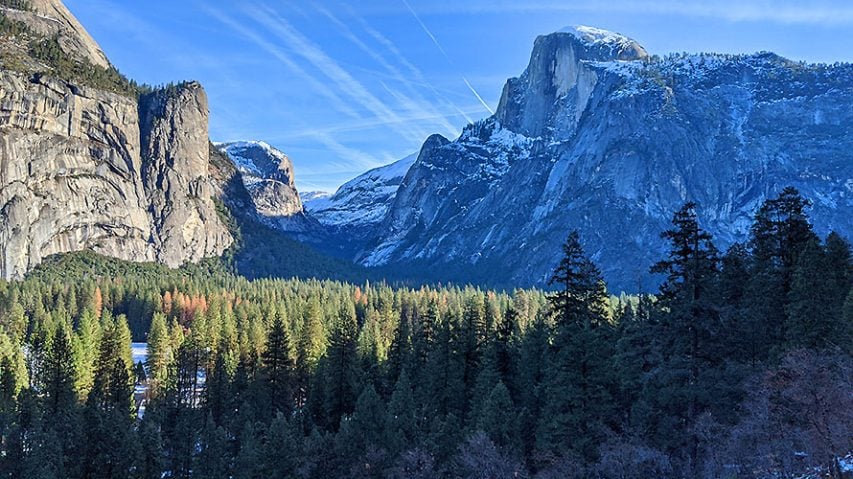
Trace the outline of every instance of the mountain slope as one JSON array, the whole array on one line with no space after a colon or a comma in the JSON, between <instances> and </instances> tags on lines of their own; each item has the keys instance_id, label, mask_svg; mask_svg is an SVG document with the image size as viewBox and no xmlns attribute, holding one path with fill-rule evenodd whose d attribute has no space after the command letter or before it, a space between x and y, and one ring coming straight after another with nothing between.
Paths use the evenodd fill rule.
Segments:
<instances>
[{"instance_id":1,"label":"mountain slope","mask_svg":"<svg viewBox=\"0 0 853 479\"><path fill-rule=\"evenodd\" d=\"M614 290L653 287L647 269L661 254L663 245L658 233L665 229L672 212L688 199L699 203L701 217L723 246L745 238L752 214L763 200L790 183L816 202L811 215L821 233L833 228L849 236L853 231L853 66L804 65L771 54L650 57L638 43L620 35L585 26L537 38L526 72L506 83L496 114L465 129L453 142L436 135L428 139L404 179L382 224L371 228L372 239L357 257L363 265L412 265L426 270L446 272L446 279L492 283L502 277L505 285L543 285L559 256L560 244L570 230L577 229Z\"/></svg>"},{"instance_id":2,"label":"mountain slope","mask_svg":"<svg viewBox=\"0 0 853 479\"><path fill-rule=\"evenodd\" d=\"M418 156L410 155L391 164L370 170L344 184L331 196L315 196L310 201L306 200L305 205L307 211L322 224L340 232L347 232L353 235L364 235L383 220L407 172Z\"/></svg>"}]
</instances>

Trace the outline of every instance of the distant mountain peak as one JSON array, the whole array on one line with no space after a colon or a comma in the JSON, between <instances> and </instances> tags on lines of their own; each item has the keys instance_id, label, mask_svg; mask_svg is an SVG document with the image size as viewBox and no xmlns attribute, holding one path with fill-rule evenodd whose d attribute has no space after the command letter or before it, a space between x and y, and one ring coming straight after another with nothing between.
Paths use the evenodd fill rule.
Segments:
<instances>
[{"instance_id":1,"label":"distant mountain peak","mask_svg":"<svg viewBox=\"0 0 853 479\"><path fill-rule=\"evenodd\" d=\"M249 193L257 213L263 222L273 227L284 231L300 233L315 228L316 224L305 216L302 201L295 185L295 177L293 164L290 158L283 152L263 141L251 140L222 143L215 143L216 148L228 156L240 172L243 183Z\"/></svg>"}]
</instances>

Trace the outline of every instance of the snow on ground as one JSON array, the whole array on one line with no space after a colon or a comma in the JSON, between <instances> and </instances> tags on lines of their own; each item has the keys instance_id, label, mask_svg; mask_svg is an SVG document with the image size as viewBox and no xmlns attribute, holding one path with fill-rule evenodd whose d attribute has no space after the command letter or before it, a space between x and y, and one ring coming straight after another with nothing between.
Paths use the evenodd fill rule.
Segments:
<instances>
[{"instance_id":1,"label":"snow on ground","mask_svg":"<svg viewBox=\"0 0 853 479\"><path fill-rule=\"evenodd\" d=\"M133 363L136 364L141 361L144 365L147 358L147 343L141 342L133 342L131 344Z\"/></svg>"}]
</instances>

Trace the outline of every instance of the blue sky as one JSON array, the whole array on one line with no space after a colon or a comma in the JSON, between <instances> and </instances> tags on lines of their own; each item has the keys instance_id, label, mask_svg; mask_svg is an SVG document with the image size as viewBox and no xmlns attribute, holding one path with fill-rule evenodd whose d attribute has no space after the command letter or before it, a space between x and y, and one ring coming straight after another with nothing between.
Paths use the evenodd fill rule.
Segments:
<instances>
[{"instance_id":1,"label":"blue sky","mask_svg":"<svg viewBox=\"0 0 853 479\"><path fill-rule=\"evenodd\" d=\"M265 1L231 0L65 0L68 7L80 19L119 69L137 81L156 84L189 79L201 80L209 95L211 111L211 137L216 142L259 138L281 149L293 158L299 191L334 190L338 185L368 169L391 162L418 150L425 137L435 132L454 138L465 124L487 116L497 104L505 80L524 71L535 37L571 25L589 25L616 31L638 40L651 53L715 51L733 53L769 50L793 59L815 62L853 61L853 1L725 0L619 0L597 1L567 0L369 0Z\"/></svg>"}]
</instances>

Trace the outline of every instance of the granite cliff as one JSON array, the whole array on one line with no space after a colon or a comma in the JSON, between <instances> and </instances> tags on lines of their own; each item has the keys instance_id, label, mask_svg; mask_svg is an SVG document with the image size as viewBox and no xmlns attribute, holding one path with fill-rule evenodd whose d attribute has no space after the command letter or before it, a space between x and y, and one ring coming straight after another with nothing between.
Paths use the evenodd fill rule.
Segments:
<instances>
[{"instance_id":1,"label":"granite cliff","mask_svg":"<svg viewBox=\"0 0 853 479\"><path fill-rule=\"evenodd\" d=\"M51 254L89 249L99 253L133 261L159 261L172 266L222 253L232 239L215 213L209 167L207 99L199 83L186 83L160 90L144 91L122 78L109 63L99 47L58 0L23 2L19 8L2 7L3 23L7 30L0 40L3 68L0 72L0 278L18 278Z\"/></svg>"}]
</instances>

